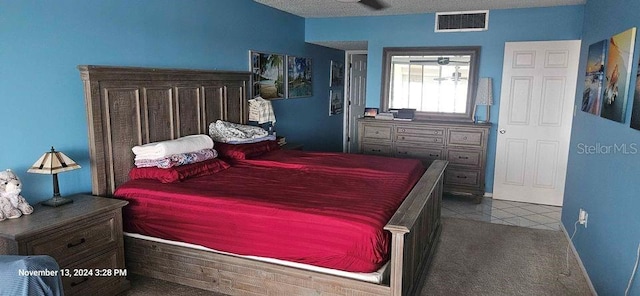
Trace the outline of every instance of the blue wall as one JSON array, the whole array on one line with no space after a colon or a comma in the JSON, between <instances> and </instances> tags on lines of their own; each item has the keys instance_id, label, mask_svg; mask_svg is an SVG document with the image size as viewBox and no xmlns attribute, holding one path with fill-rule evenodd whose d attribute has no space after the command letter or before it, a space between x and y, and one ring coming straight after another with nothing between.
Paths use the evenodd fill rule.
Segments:
<instances>
[{"instance_id":1,"label":"blue wall","mask_svg":"<svg viewBox=\"0 0 640 296\"><path fill-rule=\"evenodd\" d=\"M580 226L574 239L574 244L599 295L623 295L634 265L637 247L640 242L640 180L640 132L629 127L638 60L639 44L637 38L630 85L628 105L625 123L619 123L586 113L578 111L574 118L562 220L566 229L571 233L578 215L579 208L585 209L589 214L587 228ZM588 49L589 45L631 28L640 26L640 18L636 15L640 8L640 0L612 0L608 1L588 0L585 11L580 73L584 73ZM576 104L580 105L585 84L579 82L577 90ZM637 277L629 295L640 295L640 281ZM592 154L584 153L586 145L604 147ZM626 153L607 148L615 145L628 148Z\"/></svg>"},{"instance_id":2,"label":"blue wall","mask_svg":"<svg viewBox=\"0 0 640 296\"><path fill-rule=\"evenodd\" d=\"M309 149L328 150L342 150L342 116L328 116L329 102L328 85L330 60L344 60L343 52L304 43L305 26L304 19L256 3L250 0L141 0L137 1L117 0L102 1L72 0L40 1L26 0L4 0L0 6L0 91L0 125L4 127L0 148L0 169L14 169L24 182L23 194L31 203L49 198L52 193L50 176L27 174L26 169L52 145L81 164L84 168L60 175L61 194L67 194L91 191L87 130L82 84L76 66L82 64L208 69L249 71L248 51L252 50L310 57L313 61L314 97L279 101L275 105L279 133L287 136L290 140L304 143ZM327 127L312 130L296 130L301 125Z\"/></svg>"},{"instance_id":3,"label":"blue wall","mask_svg":"<svg viewBox=\"0 0 640 296\"><path fill-rule=\"evenodd\" d=\"M504 48L505 42L512 41L566 40L581 38L584 6L565 6L561 7L525 9L495 10L490 11L488 32L434 33L435 14L423 14L395 16L306 19L306 38L308 42L321 41L368 40L367 107L379 107L380 101L382 58L383 47L400 46L481 46L481 52L479 73L481 77L493 77L494 105L491 110L491 120L494 124L489 140L486 176L486 191L492 193L493 185L497 123ZM480 110L480 115L485 114Z\"/></svg>"}]
</instances>

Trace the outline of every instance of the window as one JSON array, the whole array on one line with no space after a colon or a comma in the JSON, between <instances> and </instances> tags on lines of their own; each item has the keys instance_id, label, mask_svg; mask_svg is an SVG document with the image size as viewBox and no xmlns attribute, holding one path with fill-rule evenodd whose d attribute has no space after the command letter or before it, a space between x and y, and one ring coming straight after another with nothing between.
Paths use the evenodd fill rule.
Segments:
<instances>
[{"instance_id":1,"label":"window","mask_svg":"<svg viewBox=\"0 0 640 296\"><path fill-rule=\"evenodd\" d=\"M473 99L477 82L477 67L480 47L429 47L427 48L384 48L383 61L383 89L381 103L383 111L399 108L409 108L416 109L416 119L453 120L472 121Z\"/></svg>"}]
</instances>

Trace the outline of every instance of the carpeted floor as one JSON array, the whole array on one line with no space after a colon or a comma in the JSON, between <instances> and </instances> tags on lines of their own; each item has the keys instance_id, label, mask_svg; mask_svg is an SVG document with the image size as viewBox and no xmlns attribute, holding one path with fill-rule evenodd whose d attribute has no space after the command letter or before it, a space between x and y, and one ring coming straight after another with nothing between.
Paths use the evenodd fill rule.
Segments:
<instances>
[{"instance_id":1,"label":"carpeted floor","mask_svg":"<svg viewBox=\"0 0 640 296\"><path fill-rule=\"evenodd\" d=\"M567 240L562 231L544 230L450 218L443 218L443 230L440 243L428 273L421 295L591 295L587 282L579 268L574 256L570 252L569 273L566 267L566 254Z\"/></svg>"},{"instance_id":2,"label":"carpeted floor","mask_svg":"<svg viewBox=\"0 0 640 296\"><path fill-rule=\"evenodd\" d=\"M562 231L544 230L527 228L452 218L443 218L443 229L440 242L420 295L495 295L591 295L587 282L579 268L574 257L570 253L570 270L566 269L566 253L567 241ZM170 294L180 296L223 295L216 293L134 275L130 277L132 288L120 296L138 296Z\"/></svg>"}]
</instances>

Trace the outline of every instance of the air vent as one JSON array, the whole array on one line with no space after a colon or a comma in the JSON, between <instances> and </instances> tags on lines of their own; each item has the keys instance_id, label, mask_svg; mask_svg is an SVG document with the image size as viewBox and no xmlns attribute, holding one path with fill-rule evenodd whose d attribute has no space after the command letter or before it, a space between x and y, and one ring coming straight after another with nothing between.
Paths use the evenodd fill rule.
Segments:
<instances>
[{"instance_id":1,"label":"air vent","mask_svg":"<svg viewBox=\"0 0 640 296\"><path fill-rule=\"evenodd\" d=\"M488 21L489 11L466 11L464 12L452 12L436 13L436 17L435 32L454 32L477 31L481 31L488 30Z\"/></svg>"}]
</instances>

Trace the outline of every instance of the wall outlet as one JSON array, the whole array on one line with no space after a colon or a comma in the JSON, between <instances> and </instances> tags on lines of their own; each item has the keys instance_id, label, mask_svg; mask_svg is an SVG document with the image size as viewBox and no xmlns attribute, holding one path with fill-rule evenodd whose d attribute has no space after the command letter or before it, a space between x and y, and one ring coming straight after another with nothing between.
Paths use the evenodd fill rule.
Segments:
<instances>
[{"instance_id":1,"label":"wall outlet","mask_svg":"<svg viewBox=\"0 0 640 296\"><path fill-rule=\"evenodd\" d=\"M584 209L580 209L579 212L579 216L578 220L580 224L585 226L585 228L587 228L588 214Z\"/></svg>"}]
</instances>

